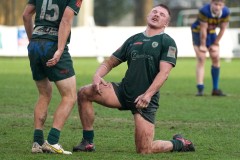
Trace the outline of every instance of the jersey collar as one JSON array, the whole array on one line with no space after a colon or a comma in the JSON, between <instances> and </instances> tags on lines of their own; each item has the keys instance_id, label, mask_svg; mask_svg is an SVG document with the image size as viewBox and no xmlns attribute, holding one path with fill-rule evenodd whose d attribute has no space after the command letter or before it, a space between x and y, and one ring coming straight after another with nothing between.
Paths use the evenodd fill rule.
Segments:
<instances>
[{"instance_id":1,"label":"jersey collar","mask_svg":"<svg viewBox=\"0 0 240 160\"><path fill-rule=\"evenodd\" d=\"M149 37L153 37L153 36L149 36L145 33L147 32L145 31L143 32L144 36ZM164 32L160 32L159 34L154 35L154 36L164 34Z\"/></svg>"}]
</instances>

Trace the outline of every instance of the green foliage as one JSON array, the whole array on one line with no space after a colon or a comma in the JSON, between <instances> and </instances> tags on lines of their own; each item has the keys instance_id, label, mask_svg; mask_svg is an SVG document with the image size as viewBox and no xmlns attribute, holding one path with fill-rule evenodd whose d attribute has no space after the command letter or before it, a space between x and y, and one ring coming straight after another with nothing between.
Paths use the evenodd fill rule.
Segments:
<instances>
[{"instance_id":1,"label":"green foliage","mask_svg":"<svg viewBox=\"0 0 240 160\"><path fill-rule=\"evenodd\" d=\"M193 141L196 147L196 153L170 153L146 155L139 155L135 153L134 136L134 127L133 118L130 112L126 111L120 111L102 107L99 105L95 104L95 135L96 153L74 153L70 156L49 154L31 154L31 149L33 134L33 115L34 105L38 94L34 83L32 79L28 59L26 58L0 58L0 122L0 159L16 159L20 160L33 159L66 159L91 160L95 159L136 160L154 159L173 160L196 159L223 160L232 160L239 159L240 155L239 146L240 124L239 108L240 100L240 86L239 88L240 77L239 70L240 66L239 59L235 59L231 62L222 61L221 76L220 87L229 95L226 97L214 97L210 96L211 89L210 62L209 60L206 65L206 75L205 79L206 91L206 96L202 97L195 97L196 90L195 77L195 59L179 59L177 65L173 70L161 91L160 107L157 113L156 131L155 138L168 140L171 139L173 134L180 133ZM75 106L66 124L61 133L60 142L66 150L71 150L74 145L78 144L82 137L82 133L81 126L78 115L77 106ZM92 77L98 65L96 59L74 58L74 63L77 76L77 82L78 88L86 84L91 83ZM53 98L49 108L49 113L44 132L46 138L52 123L52 116L60 99L56 87L54 87ZM126 65L121 65L109 74L105 79L113 81L120 81L125 72Z\"/></svg>"}]
</instances>

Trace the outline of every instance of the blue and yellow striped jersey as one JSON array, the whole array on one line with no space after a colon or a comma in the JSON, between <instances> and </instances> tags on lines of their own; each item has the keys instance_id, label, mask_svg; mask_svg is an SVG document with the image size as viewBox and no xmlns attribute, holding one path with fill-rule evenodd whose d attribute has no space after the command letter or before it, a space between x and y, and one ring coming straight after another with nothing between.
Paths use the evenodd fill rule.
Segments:
<instances>
[{"instance_id":1,"label":"blue and yellow striped jersey","mask_svg":"<svg viewBox=\"0 0 240 160\"><path fill-rule=\"evenodd\" d=\"M191 27L193 32L200 32L200 22L207 22L208 24L208 34L215 34L216 31L215 30L219 25L220 24L224 22L229 22L230 15L230 11L229 11L228 7L224 6L224 8L222 10L222 14L218 17L214 16L211 11L210 5L209 3L205 5L199 10L199 12L197 20L193 23Z\"/></svg>"}]
</instances>

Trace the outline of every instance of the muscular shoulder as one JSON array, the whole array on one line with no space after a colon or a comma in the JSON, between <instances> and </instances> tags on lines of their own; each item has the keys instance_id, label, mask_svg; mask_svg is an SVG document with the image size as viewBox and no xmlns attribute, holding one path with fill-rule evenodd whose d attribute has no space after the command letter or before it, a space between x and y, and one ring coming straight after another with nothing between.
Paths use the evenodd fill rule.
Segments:
<instances>
[{"instance_id":1,"label":"muscular shoulder","mask_svg":"<svg viewBox=\"0 0 240 160\"><path fill-rule=\"evenodd\" d=\"M205 5L199 10L199 14L201 14L206 17L210 17L211 16L211 12L210 5L209 3Z\"/></svg>"},{"instance_id":2,"label":"muscular shoulder","mask_svg":"<svg viewBox=\"0 0 240 160\"><path fill-rule=\"evenodd\" d=\"M140 40L143 35L143 33L138 33L136 34L131 36L127 39L125 41L123 45L121 46L124 47L131 46L132 44L139 40Z\"/></svg>"},{"instance_id":3,"label":"muscular shoulder","mask_svg":"<svg viewBox=\"0 0 240 160\"><path fill-rule=\"evenodd\" d=\"M222 17L226 17L230 15L230 11L228 7L224 6L226 7L223 8Z\"/></svg>"},{"instance_id":4,"label":"muscular shoulder","mask_svg":"<svg viewBox=\"0 0 240 160\"><path fill-rule=\"evenodd\" d=\"M134 35L133 35L127 39L129 40L127 41L134 41L138 39L143 36L143 33L138 33Z\"/></svg>"},{"instance_id":5,"label":"muscular shoulder","mask_svg":"<svg viewBox=\"0 0 240 160\"><path fill-rule=\"evenodd\" d=\"M168 34L164 33L163 35L162 33L162 42L165 44L176 46L175 40L170 36Z\"/></svg>"}]
</instances>

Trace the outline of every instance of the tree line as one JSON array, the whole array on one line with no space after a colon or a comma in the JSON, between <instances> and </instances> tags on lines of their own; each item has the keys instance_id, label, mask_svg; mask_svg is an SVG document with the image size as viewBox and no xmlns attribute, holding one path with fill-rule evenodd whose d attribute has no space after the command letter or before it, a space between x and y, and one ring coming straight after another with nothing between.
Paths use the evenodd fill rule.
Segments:
<instances>
[{"instance_id":1,"label":"tree line","mask_svg":"<svg viewBox=\"0 0 240 160\"><path fill-rule=\"evenodd\" d=\"M113 21L117 22L118 21L129 13L133 13L133 26L142 26L146 24L146 17L148 13L156 2L162 3L166 1L167 6L170 1L162 0L94 0L94 17L96 24L102 26L106 26L110 25ZM23 11L28 1L29 0L1 0L0 11L0 25L14 26L23 25L22 16ZM240 7L240 0L232 0L230 1L226 1L226 5L229 7ZM176 10L172 9L172 21L176 21L177 14ZM239 27L240 21L238 21L233 23L232 27ZM240 12L234 14L235 18L240 18ZM184 2L184 0L181 1Z\"/></svg>"},{"instance_id":2,"label":"tree line","mask_svg":"<svg viewBox=\"0 0 240 160\"><path fill-rule=\"evenodd\" d=\"M132 6L135 6L135 25L140 25L145 24L145 18L147 13L151 8L153 4L153 0L129 0L125 1L119 0L94 0L94 8L96 9L95 14L97 20L99 19L99 15L101 16L99 21L101 26L106 26L109 24L109 20L110 20L114 17L120 18L130 10L131 10ZM15 26L19 25L23 25L22 18L22 14L25 7L28 1L29 0L1 0L0 11L0 25ZM136 3L133 5L128 5L131 3Z\"/></svg>"},{"instance_id":3,"label":"tree line","mask_svg":"<svg viewBox=\"0 0 240 160\"><path fill-rule=\"evenodd\" d=\"M27 0L0 0L1 1L0 10L0 24L3 25L13 26L17 25L21 25L23 24L22 19L22 13L24 9L27 2Z\"/></svg>"}]
</instances>

